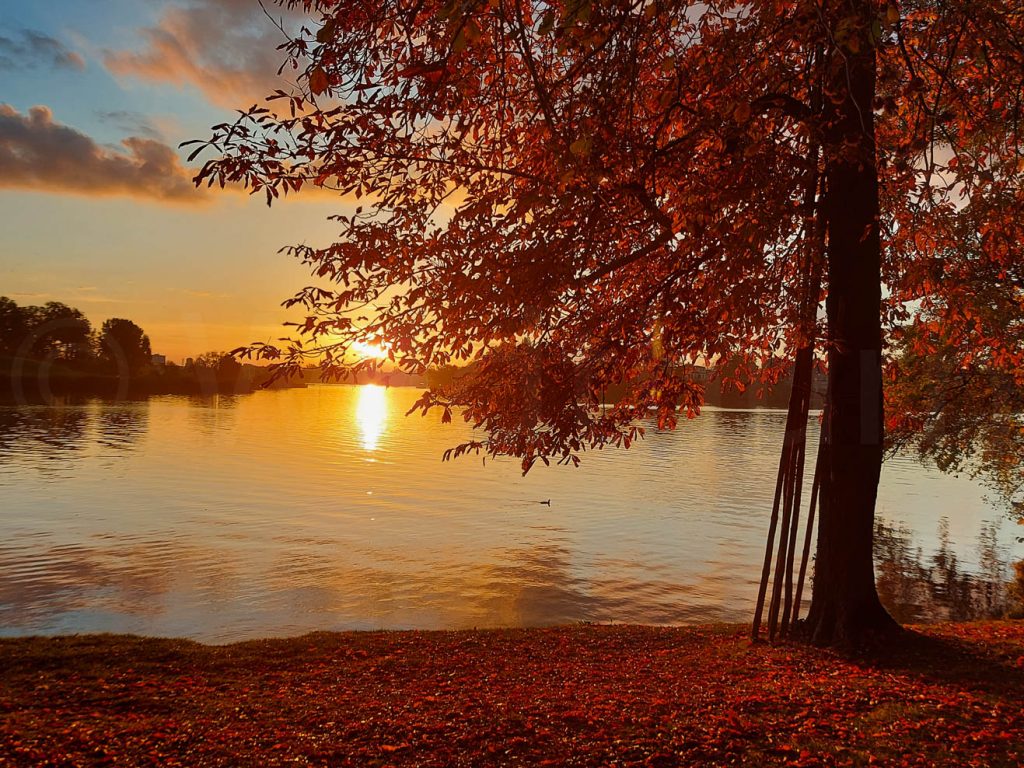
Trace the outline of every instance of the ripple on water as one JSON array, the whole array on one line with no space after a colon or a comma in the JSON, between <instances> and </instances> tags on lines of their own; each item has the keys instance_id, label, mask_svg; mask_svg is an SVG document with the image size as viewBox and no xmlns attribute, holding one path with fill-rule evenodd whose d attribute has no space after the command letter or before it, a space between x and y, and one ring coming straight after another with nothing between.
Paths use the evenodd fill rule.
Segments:
<instances>
[{"instance_id":1,"label":"ripple on water","mask_svg":"<svg viewBox=\"0 0 1024 768\"><path fill-rule=\"evenodd\" d=\"M0 633L126 631L223 641L324 629L428 628L539 625L583 620L666 624L746 619L752 607L785 416L781 412L708 410L670 434L651 430L632 450L588 452L581 468L538 467L524 478L515 460L441 462L441 451L471 436L464 422L442 425L436 417L402 416L419 394L415 390L325 386L216 399L161 397L142 402L0 408ZM948 516L952 543L962 563L978 563L976 540L983 521L999 518L975 483L925 469L908 457L897 457L884 470L878 510L887 521L904 525L926 554L936 550L938 518ZM1024 556L1007 525L999 538L1007 559Z\"/></svg>"}]
</instances>

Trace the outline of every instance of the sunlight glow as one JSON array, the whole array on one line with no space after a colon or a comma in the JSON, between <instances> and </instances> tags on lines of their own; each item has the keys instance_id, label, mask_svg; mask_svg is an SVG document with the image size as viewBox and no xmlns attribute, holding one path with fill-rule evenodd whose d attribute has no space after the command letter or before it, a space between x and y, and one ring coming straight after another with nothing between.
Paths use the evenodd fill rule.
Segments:
<instances>
[{"instance_id":1,"label":"sunlight glow","mask_svg":"<svg viewBox=\"0 0 1024 768\"><path fill-rule=\"evenodd\" d=\"M372 343L357 341L352 343L349 348L351 352L361 358L365 358L382 359L387 357L387 352L386 348L376 343Z\"/></svg>"},{"instance_id":2,"label":"sunlight glow","mask_svg":"<svg viewBox=\"0 0 1024 768\"><path fill-rule=\"evenodd\" d=\"M388 412L385 388L375 384L368 384L360 386L356 409L356 421L360 430L363 448L367 451L377 451L380 439L385 429Z\"/></svg>"}]
</instances>

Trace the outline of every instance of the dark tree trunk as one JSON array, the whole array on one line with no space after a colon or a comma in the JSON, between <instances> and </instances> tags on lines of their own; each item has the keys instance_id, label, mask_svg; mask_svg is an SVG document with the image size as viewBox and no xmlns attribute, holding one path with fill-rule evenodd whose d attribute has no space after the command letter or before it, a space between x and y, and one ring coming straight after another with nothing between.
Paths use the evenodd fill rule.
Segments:
<instances>
[{"instance_id":1,"label":"dark tree trunk","mask_svg":"<svg viewBox=\"0 0 1024 768\"><path fill-rule=\"evenodd\" d=\"M834 0L826 4L830 35L835 44L826 81L825 115L825 188L824 211L828 235L827 252L828 286L827 302L829 386L826 444L820 481L820 520L811 605L805 627L811 642L829 645L859 645L871 635L893 631L897 626L879 602L873 572L873 528L875 503L883 453L883 428L881 357L881 269L879 223L879 195L874 136L875 49L872 37L872 3L868 0Z\"/></svg>"}]
</instances>

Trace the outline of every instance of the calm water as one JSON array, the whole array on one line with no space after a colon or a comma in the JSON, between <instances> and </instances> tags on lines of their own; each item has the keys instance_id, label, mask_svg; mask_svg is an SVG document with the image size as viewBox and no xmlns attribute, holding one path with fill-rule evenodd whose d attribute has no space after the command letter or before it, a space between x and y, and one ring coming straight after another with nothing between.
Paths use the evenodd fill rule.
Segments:
<instances>
[{"instance_id":1,"label":"calm water","mask_svg":"<svg viewBox=\"0 0 1024 768\"><path fill-rule=\"evenodd\" d=\"M323 386L215 399L161 397L142 402L0 407L0 635L112 631L223 641L324 629L443 628L549 624L581 620L662 623L747 620L752 609L784 420L782 411L709 411L671 433L652 433L631 450L595 452L579 468L539 467L523 479L516 461L440 460L441 451L469 434L464 424L442 425L434 417L404 416L418 391L372 387ZM938 519L948 517L952 546L963 564L977 563L979 529L1002 516L979 486L898 457L884 469L879 511L885 522L906 527L925 554L937 548ZM1002 522L998 539L1007 559L1024 557L1013 523Z\"/></svg>"}]
</instances>

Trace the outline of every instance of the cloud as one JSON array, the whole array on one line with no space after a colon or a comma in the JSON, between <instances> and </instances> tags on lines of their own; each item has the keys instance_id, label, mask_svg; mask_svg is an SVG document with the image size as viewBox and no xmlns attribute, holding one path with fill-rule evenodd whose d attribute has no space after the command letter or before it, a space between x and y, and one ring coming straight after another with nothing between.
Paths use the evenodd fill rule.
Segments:
<instances>
[{"instance_id":1,"label":"cloud","mask_svg":"<svg viewBox=\"0 0 1024 768\"><path fill-rule=\"evenodd\" d=\"M174 149L157 140L132 135L122 141L123 149L109 148L96 143L92 138L71 127L55 122L51 111L45 106L32 107L24 116L8 105L0 103L0 188L30 189L60 193L97 195L121 195L167 202L196 203L206 198L205 192L196 189L191 182L192 173L185 167Z\"/></svg>"},{"instance_id":2,"label":"cloud","mask_svg":"<svg viewBox=\"0 0 1024 768\"><path fill-rule=\"evenodd\" d=\"M33 30L23 29L10 36L0 34L0 71L12 71L43 66L58 69L68 69L80 71L85 69L85 60L80 54L70 49L60 41L48 35Z\"/></svg>"},{"instance_id":3,"label":"cloud","mask_svg":"<svg viewBox=\"0 0 1024 768\"><path fill-rule=\"evenodd\" d=\"M204 290L195 290L187 289L183 291L187 295L198 298L220 299L233 298L235 294L227 293L221 293Z\"/></svg>"},{"instance_id":4,"label":"cloud","mask_svg":"<svg viewBox=\"0 0 1024 768\"><path fill-rule=\"evenodd\" d=\"M22 301L33 301L38 302L57 301L74 306L81 304L138 304L141 300L133 298L122 298L110 296L102 293L96 293L99 289L93 286L70 288L40 292L12 292L9 296Z\"/></svg>"},{"instance_id":5,"label":"cloud","mask_svg":"<svg viewBox=\"0 0 1024 768\"><path fill-rule=\"evenodd\" d=\"M111 304L122 305L140 304L145 302L138 299L130 299L118 298L101 295L77 295L68 300L74 304L83 304L87 305L92 304L113 305Z\"/></svg>"},{"instance_id":6,"label":"cloud","mask_svg":"<svg viewBox=\"0 0 1024 768\"><path fill-rule=\"evenodd\" d=\"M166 140L166 133L152 117L132 110L121 110L107 111L97 110L95 114L101 121L129 134L161 141Z\"/></svg>"},{"instance_id":7,"label":"cloud","mask_svg":"<svg viewBox=\"0 0 1024 768\"><path fill-rule=\"evenodd\" d=\"M12 292L8 295L17 299L43 299L48 298L51 294L40 292Z\"/></svg>"},{"instance_id":8,"label":"cloud","mask_svg":"<svg viewBox=\"0 0 1024 768\"><path fill-rule=\"evenodd\" d=\"M103 61L108 70L117 76L132 77L149 82L189 85L199 88L211 102L234 109L260 102L275 88L284 86L276 73L285 57L277 48L286 38L267 17L257 0L190 0L184 5L172 6L163 12L156 26L140 29L143 46L137 50L105 51ZM285 24L291 24L297 17L295 13L285 12ZM274 12L281 13L281 8L272 8Z\"/></svg>"}]
</instances>

